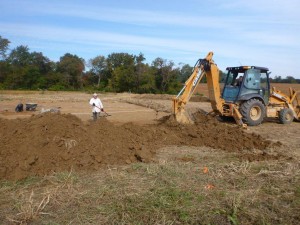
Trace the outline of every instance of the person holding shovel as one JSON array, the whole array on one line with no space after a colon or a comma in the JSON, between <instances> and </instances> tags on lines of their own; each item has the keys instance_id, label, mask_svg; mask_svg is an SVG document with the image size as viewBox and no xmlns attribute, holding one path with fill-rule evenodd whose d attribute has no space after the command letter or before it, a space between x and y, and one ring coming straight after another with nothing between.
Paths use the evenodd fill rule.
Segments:
<instances>
[{"instance_id":1,"label":"person holding shovel","mask_svg":"<svg viewBox=\"0 0 300 225\"><path fill-rule=\"evenodd\" d=\"M95 93L94 93L92 98L90 99L89 103L92 107L93 105L92 111L93 115L93 119L94 121L97 120L98 114L99 116L101 111L104 112L103 104L102 103L100 99L99 99L97 94Z\"/></svg>"}]
</instances>

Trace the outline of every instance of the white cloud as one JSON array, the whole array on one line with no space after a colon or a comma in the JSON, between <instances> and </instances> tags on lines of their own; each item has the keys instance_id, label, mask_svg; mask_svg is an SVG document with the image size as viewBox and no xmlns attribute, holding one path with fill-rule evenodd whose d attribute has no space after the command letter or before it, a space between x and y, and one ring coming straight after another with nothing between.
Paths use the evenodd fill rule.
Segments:
<instances>
[{"instance_id":1,"label":"white cloud","mask_svg":"<svg viewBox=\"0 0 300 225\"><path fill-rule=\"evenodd\" d=\"M216 62L223 68L241 63L271 67L277 73L296 75L300 68L292 65L298 58L300 50L300 15L297 11L300 4L297 0L277 1L266 0L240 1L229 1L213 0L196 5L199 1L194 1L195 5L192 11L186 9L168 10L163 1L159 10L140 8L133 8L113 7L83 3L78 5L70 1L22 1L13 0L0 3L0 7L4 9L0 19L0 29L1 35L11 37L11 41L19 39L21 44L28 45L21 40L26 40L35 46L35 49L43 49L46 56L48 51L53 53L56 46L58 53L76 51L79 56L92 57L96 56L99 51L114 52L119 51L142 52L146 55L155 55L172 60L193 64L198 58L205 57L208 51L215 51Z\"/></svg>"}]
</instances>

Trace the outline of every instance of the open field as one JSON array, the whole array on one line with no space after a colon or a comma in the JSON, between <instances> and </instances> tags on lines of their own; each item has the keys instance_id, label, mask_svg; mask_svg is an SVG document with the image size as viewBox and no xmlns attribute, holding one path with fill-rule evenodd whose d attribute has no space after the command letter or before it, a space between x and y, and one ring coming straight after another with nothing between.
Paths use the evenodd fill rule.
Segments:
<instances>
[{"instance_id":1,"label":"open field","mask_svg":"<svg viewBox=\"0 0 300 225\"><path fill-rule=\"evenodd\" d=\"M278 90L282 91L284 93L289 94L289 89L290 87L296 90L300 90L300 84L296 84L280 83L271 83L271 88L275 87ZM202 83L200 83L197 87L195 91L196 94L202 94L206 96L208 96L208 92L207 85Z\"/></svg>"},{"instance_id":2,"label":"open field","mask_svg":"<svg viewBox=\"0 0 300 225\"><path fill-rule=\"evenodd\" d=\"M88 104L91 94L75 92L62 92L0 91L0 224L297 224L300 218L300 122L295 122L289 125L282 125L275 121L265 121L262 125L244 130L231 123L224 123L203 114L199 109L210 111L210 103L204 101L190 102L187 108L194 116L196 121L195 125L179 125L170 117L171 105L171 95L137 95L125 93L119 94L99 94L105 109L111 116L106 117L102 115L96 122L91 121L91 109ZM19 103L38 103L37 111L14 112L15 106ZM43 109L59 108L61 113L39 113ZM286 91L285 85L280 85L278 89ZM200 85L201 93L206 94L204 87ZM299 85L294 89L300 89Z\"/></svg>"}]
</instances>

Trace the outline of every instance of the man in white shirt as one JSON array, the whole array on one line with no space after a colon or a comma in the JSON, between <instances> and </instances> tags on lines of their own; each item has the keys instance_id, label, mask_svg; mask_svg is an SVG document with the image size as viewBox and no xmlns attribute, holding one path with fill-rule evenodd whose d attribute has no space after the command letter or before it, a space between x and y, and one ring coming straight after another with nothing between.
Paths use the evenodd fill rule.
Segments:
<instances>
[{"instance_id":1,"label":"man in white shirt","mask_svg":"<svg viewBox=\"0 0 300 225\"><path fill-rule=\"evenodd\" d=\"M89 103L92 107L93 105L92 111L93 115L93 119L94 121L97 120L97 116L100 115L100 111L104 112L103 104L102 103L100 99L99 99L97 94L95 93L94 93L92 98L90 99Z\"/></svg>"}]
</instances>

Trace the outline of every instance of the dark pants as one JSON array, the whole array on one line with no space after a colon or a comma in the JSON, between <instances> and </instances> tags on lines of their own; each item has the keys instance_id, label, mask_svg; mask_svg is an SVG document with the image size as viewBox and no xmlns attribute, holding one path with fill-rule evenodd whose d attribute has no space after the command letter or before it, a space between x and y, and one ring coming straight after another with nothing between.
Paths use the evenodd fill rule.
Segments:
<instances>
[{"instance_id":1,"label":"dark pants","mask_svg":"<svg viewBox=\"0 0 300 225\"><path fill-rule=\"evenodd\" d=\"M100 114L101 113L93 112L93 120L96 121L98 117Z\"/></svg>"}]
</instances>

